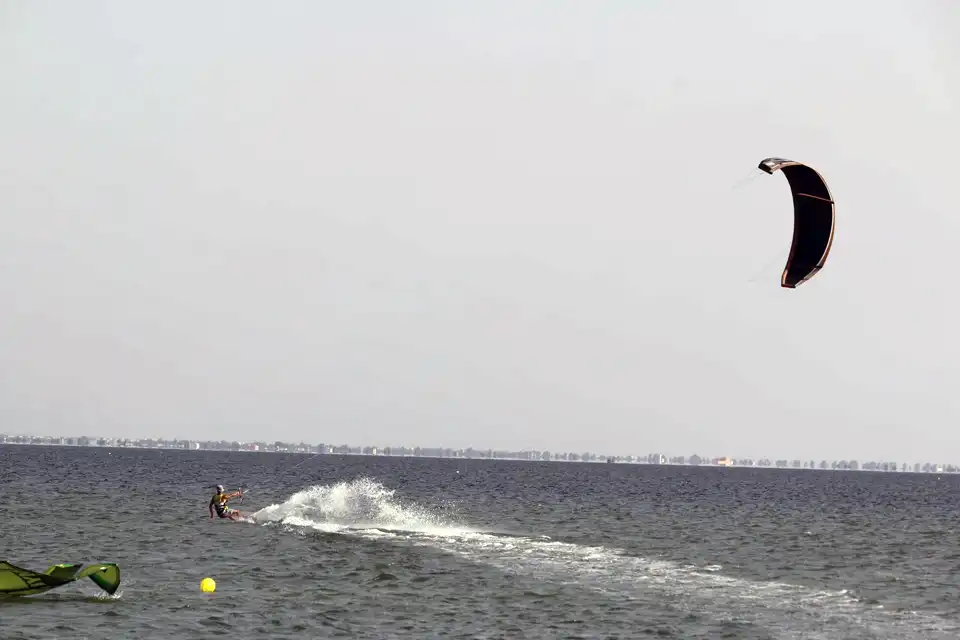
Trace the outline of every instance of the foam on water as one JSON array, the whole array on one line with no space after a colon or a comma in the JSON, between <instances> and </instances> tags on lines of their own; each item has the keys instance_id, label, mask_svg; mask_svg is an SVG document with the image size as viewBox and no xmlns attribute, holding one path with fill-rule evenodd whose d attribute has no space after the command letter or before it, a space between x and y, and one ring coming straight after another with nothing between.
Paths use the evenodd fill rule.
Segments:
<instances>
[{"instance_id":1,"label":"foam on water","mask_svg":"<svg viewBox=\"0 0 960 640\"><path fill-rule=\"evenodd\" d=\"M723 574L723 568L715 563L699 567L634 556L621 549L573 544L554 540L544 535L518 536L479 531L450 524L444 518L417 504L404 504L395 498L393 492L374 480L363 478L330 486L315 486L298 492L281 504L271 505L250 515L252 521L261 524L277 524L365 538L395 538L399 542L433 547L472 561L553 583L572 583L630 601L660 601L673 608L709 616L716 620L760 625L780 638L876 637L881 638L960 638L960 623L928 613L885 611L882 606L864 603L848 590L819 590L787 583L754 581Z\"/></svg>"},{"instance_id":2,"label":"foam on water","mask_svg":"<svg viewBox=\"0 0 960 640\"><path fill-rule=\"evenodd\" d=\"M351 531L356 534L372 535L395 531L409 533L432 533L440 536L467 533L468 529L449 526L442 517L416 504L403 505L395 496L395 492L368 478L359 478L348 482L340 482L330 486L314 486L297 492L281 504L271 505L251 514L249 518L258 524L275 523L306 527L329 532Z\"/></svg>"}]
</instances>

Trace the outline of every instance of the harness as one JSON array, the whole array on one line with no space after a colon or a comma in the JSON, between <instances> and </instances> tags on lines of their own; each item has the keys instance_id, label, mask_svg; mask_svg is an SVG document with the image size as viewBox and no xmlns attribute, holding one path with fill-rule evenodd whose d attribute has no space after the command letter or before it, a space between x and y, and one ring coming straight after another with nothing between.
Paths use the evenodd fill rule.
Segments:
<instances>
[{"instance_id":1,"label":"harness","mask_svg":"<svg viewBox=\"0 0 960 640\"><path fill-rule=\"evenodd\" d=\"M214 505L214 508L218 515L222 516L230 511L226 504L226 498L222 494L218 494L215 497L216 501Z\"/></svg>"}]
</instances>

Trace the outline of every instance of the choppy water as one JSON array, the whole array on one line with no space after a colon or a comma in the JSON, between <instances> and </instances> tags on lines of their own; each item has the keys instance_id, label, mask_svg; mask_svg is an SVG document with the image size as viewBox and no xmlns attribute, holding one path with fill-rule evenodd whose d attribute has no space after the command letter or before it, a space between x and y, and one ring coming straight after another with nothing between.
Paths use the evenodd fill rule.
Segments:
<instances>
[{"instance_id":1,"label":"choppy water","mask_svg":"<svg viewBox=\"0 0 960 640\"><path fill-rule=\"evenodd\" d=\"M206 638L229 632L232 638L745 638L960 638L960 553L956 499L960 478L951 476L353 457L0 446L0 558L39 571L56 562L118 561L124 574L122 588L113 598L100 596L93 582L75 583L44 595L0 603L0 635L4 638ZM253 522L210 521L206 507L211 483L252 487L241 506ZM215 594L201 594L198 583L207 575L218 581Z\"/></svg>"}]
</instances>

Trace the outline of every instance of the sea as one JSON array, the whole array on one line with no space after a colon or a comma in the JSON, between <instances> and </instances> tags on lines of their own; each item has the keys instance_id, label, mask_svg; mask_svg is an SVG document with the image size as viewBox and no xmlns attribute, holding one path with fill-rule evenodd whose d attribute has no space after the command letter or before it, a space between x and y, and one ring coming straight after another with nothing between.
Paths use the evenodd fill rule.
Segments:
<instances>
[{"instance_id":1,"label":"sea","mask_svg":"<svg viewBox=\"0 0 960 640\"><path fill-rule=\"evenodd\" d=\"M87 578L41 595L0 601L0 636L5 640L56 638L292 638L544 638L837 639L960 638L960 554L957 501L960 478L953 475L451 459L0 445L0 559L39 572L56 563L118 562L123 580L118 592L109 597ZM249 487L238 507L248 519L238 522L209 518L208 502L216 483ZM201 593L200 582L208 576L217 582L214 593Z\"/></svg>"}]
</instances>

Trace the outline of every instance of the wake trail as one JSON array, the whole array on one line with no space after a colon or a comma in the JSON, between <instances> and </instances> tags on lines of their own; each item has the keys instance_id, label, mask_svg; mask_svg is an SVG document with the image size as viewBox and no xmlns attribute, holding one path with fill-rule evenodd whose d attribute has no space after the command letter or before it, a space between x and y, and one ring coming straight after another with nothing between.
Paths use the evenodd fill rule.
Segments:
<instances>
[{"instance_id":1,"label":"wake trail","mask_svg":"<svg viewBox=\"0 0 960 640\"><path fill-rule=\"evenodd\" d=\"M444 517L418 504L405 504L395 498L395 492L372 479L362 478L327 486L314 486L296 493L281 504L271 505L248 516L253 523L319 531L369 539L395 538L398 542L435 548L473 562L524 575L550 583L572 584L636 602L666 604L720 621L755 624L777 634L778 638L907 638L954 639L960 636L960 624L925 612L885 610L882 606L866 604L848 590L822 590L774 581L756 581L725 575L717 564L699 567L635 556L616 548L582 545L550 540L548 536L513 536L452 525Z\"/></svg>"}]
</instances>

